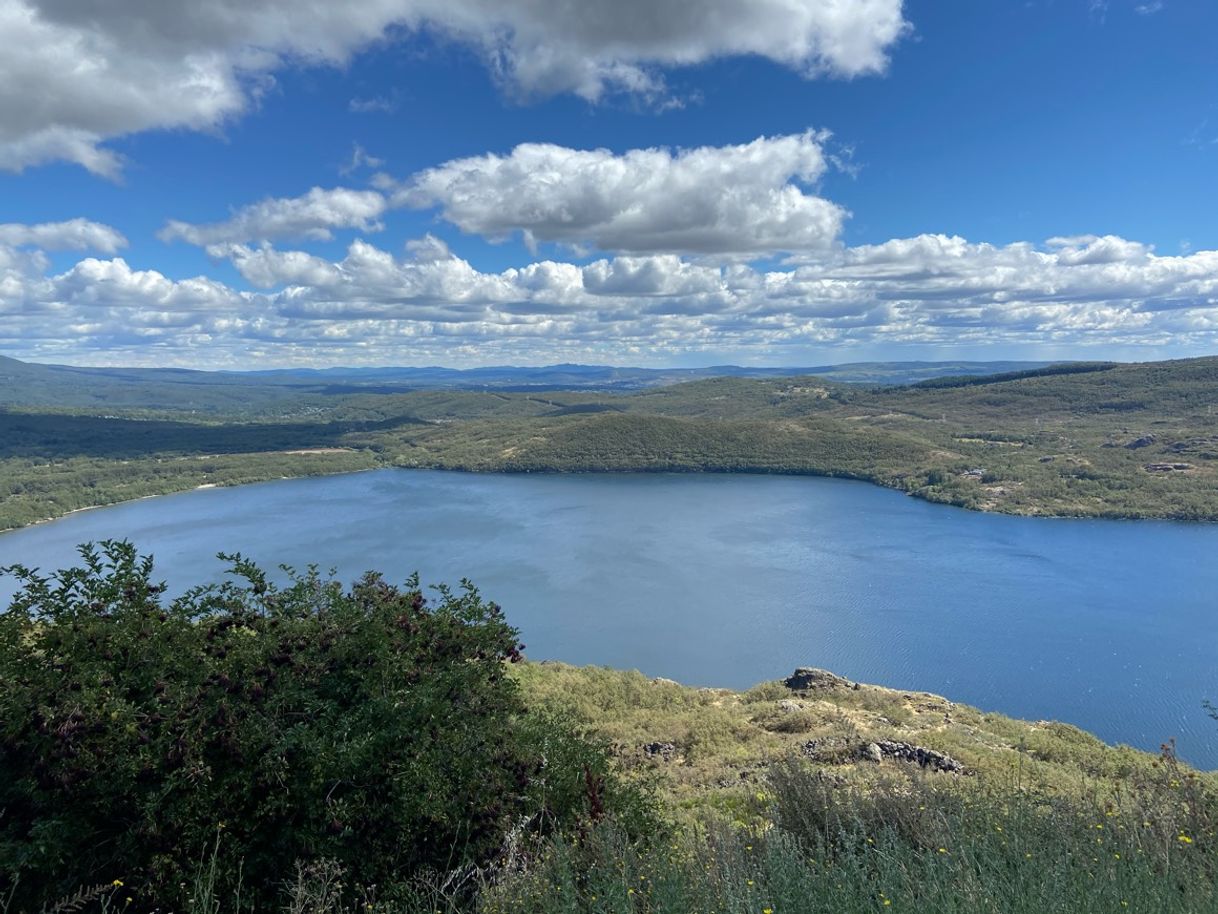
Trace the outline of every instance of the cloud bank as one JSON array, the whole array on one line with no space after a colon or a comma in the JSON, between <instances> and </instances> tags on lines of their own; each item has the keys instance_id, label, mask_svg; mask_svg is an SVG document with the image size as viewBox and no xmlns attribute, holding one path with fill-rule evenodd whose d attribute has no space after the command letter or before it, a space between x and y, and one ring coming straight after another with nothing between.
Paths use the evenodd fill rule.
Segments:
<instances>
[{"instance_id":1,"label":"cloud bank","mask_svg":"<svg viewBox=\"0 0 1218 914\"><path fill-rule=\"evenodd\" d=\"M329 240L335 229L378 230L381 217L391 208L435 209L440 218L468 233L500 241L519 233L535 254L538 242L560 243L574 250L637 254L676 253L748 259L783 252L827 252L838 240L847 211L807 189L827 172L826 132L807 131L801 134L760 138L745 144L677 150L659 148L637 149L618 154L605 149L579 150L551 144L523 143L506 155L491 154L452 160L398 182L384 174L376 176L377 190L314 188L301 197L265 199L237 210L228 220L203 225L171 220L158 235L164 241L181 240L204 247L293 239Z\"/></svg>"},{"instance_id":2,"label":"cloud bank","mask_svg":"<svg viewBox=\"0 0 1218 914\"><path fill-rule=\"evenodd\" d=\"M112 254L127 246L127 239L115 229L107 225L80 218L61 222L33 224L5 223L0 225L0 247L14 248L27 246L45 250L93 250Z\"/></svg>"},{"instance_id":3,"label":"cloud bank","mask_svg":"<svg viewBox=\"0 0 1218 914\"><path fill-rule=\"evenodd\" d=\"M426 30L475 49L507 91L523 97L572 92L592 102L611 92L628 92L655 99L665 97L664 70L730 56L760 56L808 76L854 77L883 71L889 50L907 29L899 0L703 0L694 8L682 0L356 0L343 3L313 0L0 0L0 33L6 41L0 60L0 169L15 170L55 160L68 160L101 175L118 175L122 158L103 144L109 139L152 129L210 130L246 112L277 70L293 64L340 64L376 41L392 41L399 33Z\"/></svg>"},{"instance_id":4,"label":"cloud bank","mask_svg":"<svg viewBox=\"0 0 1218 914\"><path fill-rule=\"evenodd\" d=\"M466 232L500 240L519 231L534 250L537 240L614 252L760 255L783 251L825 250L836 241L847 213L841 207L802 189L824 175L828 164L822 146L828 135L807 130L804 134L758 139L748 144L683 150L637 149L618 155L603 149L582 151L549 144L523 143L506 156L492 154L454 160L416 174L391 194L395 205L417 208L438 208L441 217Z\"/></svg>"},{"instance_id":5,"label":"cloud bank","mask_svg":"<svg viewBox=\"0 0 1218 914\"><path fill-rule=\"evenodd\" d=\"M302 251L231 243L224 252L255 290L238 290L206 277L178 280L130 266L123 258L86 258L62 273L52 273L38 252L0 245L0 346L20 356L67 358L104 352L111 361L195 364L202 345L217 364L252 365L264 358L278 364L555 362L563 359L666 362L695 353L732 353L760 362L789 362L812 349L880 344L910 347L1058 344L1084 354L1088 346L1213 346L1218 340L1218 250L1160 257L1147 246L1112 236L1085 236L997 246L941 235L926 235L837 250L816 261L769 271L738 263L714 265L669 254L604 258L584 265L546 260L495 273L481 272L433 238L421 239L399 256L357 239L337 262Z\"/></svg>"},{"instance_id":6,"label":"cloud bank","mask_svg":"<svg viewBox=\"0 0 1218 914\"><path fill-rule=\"evenodd\" d=\"M222 222L198 225L172 219L158 234L159 239L169 242L180 240L200 246L261 240L266 241L284 239L330 240L333 229L352 228L366 232L380 229L379 219L387 207L385 198L376 191L343 188L325 189L314 187L306 194L293 198L269 198L237 210L230 219Z\"/></svg>"}]
</instances>

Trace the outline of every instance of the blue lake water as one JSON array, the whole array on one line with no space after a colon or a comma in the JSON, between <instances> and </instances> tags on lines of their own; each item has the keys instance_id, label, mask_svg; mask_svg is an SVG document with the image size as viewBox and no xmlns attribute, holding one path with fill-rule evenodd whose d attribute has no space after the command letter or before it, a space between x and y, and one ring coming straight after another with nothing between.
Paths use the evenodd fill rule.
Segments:
<instances>
[{"instance_id":1,"label":"blue lake water","mask_svg":"<svg viewBox=\"0 0 1218 914\"><path fill-rule=\"evenodd\" d=\"M125 537L155 556L157 573L176 590L223 576L216 551L240 551L267 566L317 564L348 580L371 568L399 581L416 569L431 583L469 577L521 628L529 656L631 668L691 684L742 687L786 675L797 665L821 666L862 681L941 693L955 700L1019 717L1072 722L1106 739L1152 750L1174 737L1183 757L1202 767L1218 768L1218 723L1206 716L1201 703L1218 695L1218 525L1019 518L975 513L929 504L862 483L803 477L708 475L488 475L386 470L198 491L75 514L59 521L0 535L0 565L19 562L51 570L74 562L76 543ZM0 602L8 603L15 582L0 578Z\"/></svg>"}]
</instances>

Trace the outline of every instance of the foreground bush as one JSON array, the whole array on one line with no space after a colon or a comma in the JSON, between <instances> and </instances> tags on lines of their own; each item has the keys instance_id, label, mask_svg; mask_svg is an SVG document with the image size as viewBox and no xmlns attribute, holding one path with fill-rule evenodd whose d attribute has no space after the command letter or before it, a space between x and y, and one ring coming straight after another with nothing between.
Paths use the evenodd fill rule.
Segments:
<instances>
[{"instance_id":1,"label":"foreground bush","mask_svg":"<svg viewBox=\"0 0 1218 914\"><path fill-rule=\"evenodd\" d=\"M300 868L323 866L344 875L335 898L345 904L390 902L425 873L454 873L488 863L521 837L618 811L640 823L647 817L646 802L613 780L605 755L558 722L529 720L503 665L520 657L517 633L470 584L427 600L415 577L400 589L371 574L347 589L311 570L279 588L249 562L230 556L235 579L166 601L148 560L127 543L82 547L83 565L46 577L14 567L24 586L0 619L0 899L12 911L35 910L84 886L125 884L116 903L180 910L198 904L201 878L210 896L256 908L282 909L285 886ZM559 759L574 770L556 770L546 759Z\"/></svg>"}]
</instances>

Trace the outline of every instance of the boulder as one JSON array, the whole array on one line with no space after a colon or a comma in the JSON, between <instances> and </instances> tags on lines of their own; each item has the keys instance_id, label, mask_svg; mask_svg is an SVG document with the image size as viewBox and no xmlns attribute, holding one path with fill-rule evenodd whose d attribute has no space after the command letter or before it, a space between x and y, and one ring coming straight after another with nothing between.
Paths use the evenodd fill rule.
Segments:
<instances>
[{"instance_id":1,"label":"boulder","mask_svg":"<svg viewBox=\"0 0 1218 914\"><path fill-rule=\"evenodd\" d=\"M1156 441L1156 437L1152 434L1148 434L1135 439L1127 443L1124 447L1127 449L1139 449L1153 445Z\"/></svg>"},{"instance_id":2,"label":"boulder","mask_svg":"<svg viewBox=\"0 0 1218 914\"><path fill-rule=\"evenodd\" d=\"M883 751L878 743L872 742L862 746L859 753L862 760L870 761L876 763L880 763L883 759Z\"/></svg>"},{"instance_id":3,"label":"boulder","mask_svg":"<svg viewBox=\"0 0 1218 914\"><path fill-rule=\"evenodd\" d=\"M840 688L851 688L851 682L828 671L816 668L799 668L783 682L788 689L800 691Z\"/></svg>"}]
</instances>

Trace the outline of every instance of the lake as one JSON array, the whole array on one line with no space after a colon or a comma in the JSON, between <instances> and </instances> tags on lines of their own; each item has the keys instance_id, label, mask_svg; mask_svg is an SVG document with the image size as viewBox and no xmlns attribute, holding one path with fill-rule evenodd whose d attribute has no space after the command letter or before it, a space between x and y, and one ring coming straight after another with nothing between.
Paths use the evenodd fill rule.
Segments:
<instances>
[{"instance_id":1,"label":"lake","mask_svg":"<svg viewBox=\"0 0 1218 914\"><path fill-rule=\"evenodd\" d=\"M1174 736L1183 757L1204 768L1218 767L1218 723L1206 716L1201 701L1218 697L1218 525L1024 518L988 515L930 504L863 483L819 478L733 475L479 475L382 469L358 474L189 492L80 513L54 522L0 535L0 565L19 562L51 570L73 562L78 542L125 537L155 556L157 572L175 590L223 576L216 551L239 551L265 565L316 563L348 580L371 568L399 581L417 569L430 584L469 578L521 628L529 657L630 668L692 684L741 688L787 675L796 665L820 666L864 682L936 692L958 701L1022 718L1067 720L1110 740L1152 750ZM7 603L15 582L0 578L0 602Z\"/></svg>"}]
</instances>

